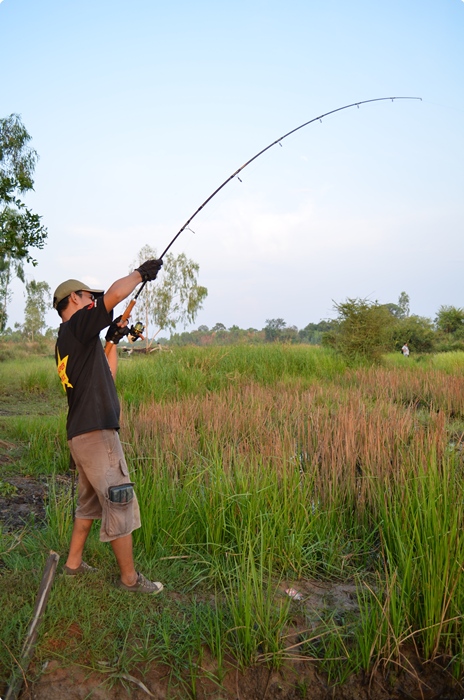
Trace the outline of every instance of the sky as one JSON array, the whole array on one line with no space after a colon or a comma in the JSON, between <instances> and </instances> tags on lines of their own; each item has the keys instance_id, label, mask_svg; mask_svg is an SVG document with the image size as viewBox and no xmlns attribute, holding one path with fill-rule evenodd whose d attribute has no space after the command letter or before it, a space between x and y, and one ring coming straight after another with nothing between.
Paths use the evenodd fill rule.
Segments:
<instances>
[{"instance_id":1,"label":"sky","mask_svg":"<svg viewBox=\"0 0 464 700\"><path fill-rule=\"evenodd\" d=\"M464 2L460 0L391 0L387 4L365 0L172 0L168 3L155 0L79 0L0 0L0 118L19 113L38 155L33 191L24 199L49 230L45 248L33 254L39 264L26 266L26 279L47 282L52 291L66 278L76 278L91 286L104 289L129 272L142 247L149 244L159 255L199 206L237 169L264 148L299 125L345 105L383 97L412 96L422 100L379 101L340 111L301 129L264 153L221 190L172 244L171 253L184 253L200 265L199 281L209 292L192 328L204 325L263 329L268 319L281 318L299 328L337 315L333 304L356 298L394 304L403 290L410 296L410 312L433 319L441 305L464 306L462 286L464 201ZM25 298L23 285L17 279L7 325L23 322ZM46 323L56 329L60 318L50 309Z\"/></svg>"}]
</instances>

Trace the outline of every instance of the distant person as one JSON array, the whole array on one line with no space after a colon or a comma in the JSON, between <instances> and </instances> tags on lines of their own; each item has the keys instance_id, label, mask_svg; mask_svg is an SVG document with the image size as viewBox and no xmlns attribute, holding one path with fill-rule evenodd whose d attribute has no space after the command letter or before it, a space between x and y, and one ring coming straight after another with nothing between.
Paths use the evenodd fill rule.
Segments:
<instances>
[{"instance_id":1,"label":"distant person","mask_svg":"<svg viewBox=\"0 0 464 700\"><path fill-rule=\"evenodd\" d=\"M410 351L407 343L405 343L401 349L401 351L404 357L409 357Z\"/></svg>"},{"instance_id":2,"label":"distant person","mask_svg":"<svg viewBox=\"0 0 464 700\"><path fill-rule=\"evenodd\" d=\"M78 280L70 279L60 284L55 291L53 305L62 319L55 348L58 373L68 399L67 432L68 445L79 475L77 505L69 552L63 572L68 575L79 575L97 571L83 561L83 550L94 520L101 520L100 541L111 543L120 571L118 586L125 591L156 594L163 590L162 583L149 581L135 569L132 546L132 531L140 527L140 511L119 438L119 424L120 408L114 381L117 368L117 342L128 333L127 322L122 322L120 317L113 322L113 308L131 294L139 282L155 280L163 261L149 260L127 276L115 281L106 292L92 289ZM109 325L105 340L112 345L106 357L100 338L100 332Z\"/></svg>"}]
</instances>

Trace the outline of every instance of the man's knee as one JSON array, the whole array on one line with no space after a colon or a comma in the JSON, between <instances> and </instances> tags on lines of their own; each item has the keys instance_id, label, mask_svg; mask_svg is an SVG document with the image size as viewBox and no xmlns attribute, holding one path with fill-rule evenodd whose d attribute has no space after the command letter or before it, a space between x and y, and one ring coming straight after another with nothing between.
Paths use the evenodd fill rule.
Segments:
<instances>
[{"instance_id":1,"label":"man's knee","mask_svg":"<svg viewBox=\"0 0 464 700\"><path fill-rule=\"evenodd\" d=\"M74 529L80 532L89 532L91 528L93 523L93 519L87 519L76 517L74 521Z\"/></svg>"}]
</instances>

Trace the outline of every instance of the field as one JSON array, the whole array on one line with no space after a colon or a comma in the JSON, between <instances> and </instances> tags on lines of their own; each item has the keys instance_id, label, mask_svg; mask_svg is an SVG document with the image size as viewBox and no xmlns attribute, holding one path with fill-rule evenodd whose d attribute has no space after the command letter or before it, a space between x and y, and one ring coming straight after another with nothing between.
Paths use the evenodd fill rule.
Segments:
<instances>
[{"instance_id":1,"label":"field","mask_svg":"<svg viewBox=\"0 0 464 700\"><path fill-rule=\"evenodd\" d=\"M109 548L92 532L85 559L102 573L75 580L60 576L71 531L73 508L65 431L66 404L51 356L0 361L0 601L2 613L0 644L0 697L13 674L20 673L20 654L49 550L62 556L32 662L24 678L24 698L189 698L225 700L412 698L461 700L464 656L464 551L463 518L464 352L417 358L386 356L380 367L348 367L330 351L316 347L267 345L249 347L189 348L121 358L117 384L122 403L122 439L142 510L142 527L133 534L139 570L166 584L164 593L149 601L116 591L117 569Z\"/></svg>"}]
</instances>

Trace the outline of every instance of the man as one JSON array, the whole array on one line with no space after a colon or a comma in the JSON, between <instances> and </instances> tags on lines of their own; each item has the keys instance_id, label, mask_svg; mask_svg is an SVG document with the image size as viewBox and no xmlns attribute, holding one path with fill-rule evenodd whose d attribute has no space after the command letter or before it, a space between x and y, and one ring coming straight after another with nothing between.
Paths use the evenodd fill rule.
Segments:
<instances>
[{"instance_id":1,"label":"man","mask_svg":"<svg viewBox=\"0 0 464 700\"><path fill-rule=\"evenodd\" d=\"M64 571L68 576L96 571L82 560L84 546L94 520L101 519L100 540L111 543L120 571L119 587L127 591L156 594L163 589L162 583L149 581L135 570L132 547L132 531L140 527L140 513L119 438L119 420L120 408L114 382L117 368L117 343L128 332L120 318L112 323L114 307L131 294L139 283L154 280L163 264L161 260L149 260L127 276L115 281L106 292L92 289L77 280L68 280L59 285L54 294L53 305L62 319L55 349L58 372L68 400L67 433L68 445L79 475L78 499L69 552ZM100 332L109 325L106 341L110 343L110 350L106 357L100 338Z\"/></svg>"},{"instance_id":2,"label":"man","mask_svg":"<svg viewBox=\"0 0 464 700\"><path fill-rule=\"evenodd\" d=\"M405 343L401 349L403 356L408 357L409 357L410 351L407 343Z\"/></svg>"}]
</instances>

